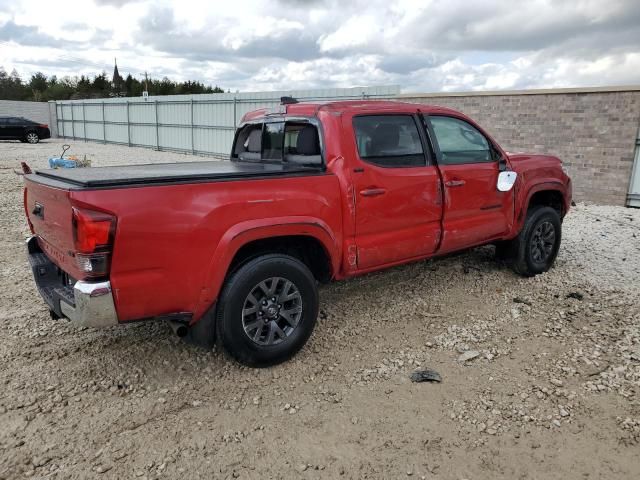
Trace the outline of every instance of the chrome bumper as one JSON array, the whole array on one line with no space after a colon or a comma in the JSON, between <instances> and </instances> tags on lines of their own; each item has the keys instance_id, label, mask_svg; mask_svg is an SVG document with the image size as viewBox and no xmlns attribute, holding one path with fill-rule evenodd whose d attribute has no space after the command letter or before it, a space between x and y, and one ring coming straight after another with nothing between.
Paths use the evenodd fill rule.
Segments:
<instances>
[{"instance_id":1,"label":"chrome bumper","mask_svg":"<svg viewBox=\"0 0 640 480\"><path fill-rule=\"evenodd\" d=\"M93 283L82 281L77 281L74 286L73 290L75 305L71 305L63 300L60 301L60 307L63 315L76 325L95 328L100 328L112 326L118 324L118 320L112 294L111 286L109 281Z\"/></svg>"},{"instance_id":2,"label":"chrome bumper","mask_svg":"<svg viewBox=\"0 0 640 480\"><path fill-rule=\"evenodd\" d=\"M75 325L84 327L101 328L119 324L114 304L111 286L109 281L94 282L76 281L72 285L68 283L68 276L57 267L41 250L36 237L31 237L27 242L28 256L38 291L56 317L66 317Z\"/></svg>"}]
</instances>

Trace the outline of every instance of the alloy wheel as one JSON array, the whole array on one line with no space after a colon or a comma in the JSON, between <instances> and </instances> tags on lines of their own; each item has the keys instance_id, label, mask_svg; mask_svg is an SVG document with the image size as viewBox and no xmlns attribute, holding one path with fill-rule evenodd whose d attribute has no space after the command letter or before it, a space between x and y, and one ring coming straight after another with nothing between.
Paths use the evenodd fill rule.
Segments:
<instances>
[{"instance_id":1,"label":"alloy wheel","mask_svg":"<svg viewBox=\"0 0 640 480\"><path fill-rule=\"evenodd\" d=\"M264 280L253 287L245 300L242 312L242 323L245 334L255 343L259 345L275 345L280 343L292 334L299 325L302 315L302 298L298 287L288 279L280 277L272 277Z\"/></svg>"},{"instance_id":2,"label":"alloy wheel","mask_svg":"<svg viewBox=\"0 0 640 480\"><path fill-rule=\"evenodd\" d=\"M531 258L535 262L539 264L547 262L552 255L556 239L556 234L554 225L550 221L546 221L539 224L532 233L530 245Z\"/></svg>"}]
</instances>

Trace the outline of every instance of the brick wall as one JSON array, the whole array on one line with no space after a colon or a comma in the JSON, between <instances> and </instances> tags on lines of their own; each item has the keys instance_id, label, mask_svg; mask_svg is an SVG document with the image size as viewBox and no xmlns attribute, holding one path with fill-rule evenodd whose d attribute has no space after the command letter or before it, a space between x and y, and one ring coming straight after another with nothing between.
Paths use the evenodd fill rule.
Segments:
<instances>
[{"instance_id":1,"label":"brick wall","mask_svg":"<svg viewBox=\"0 0 640 480\"><path fill-rule=\"evenodd\" d=\"M486 92L455 94L402 94L400 100L445 106L464 112L478 122L509 152L524 151L534 153L548 153L560 157L567 167L573 180L575 200L615 205L625 205L633 166L636 136L640 123L640 87L620 88L566 89L511 92Z\"/></svg>"}]
</instances>

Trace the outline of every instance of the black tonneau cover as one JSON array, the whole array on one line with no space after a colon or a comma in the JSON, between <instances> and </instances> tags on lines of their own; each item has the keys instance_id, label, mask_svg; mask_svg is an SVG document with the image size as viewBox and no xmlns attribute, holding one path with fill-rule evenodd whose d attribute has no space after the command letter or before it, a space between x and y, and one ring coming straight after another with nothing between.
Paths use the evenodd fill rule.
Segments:
<instances>
[{"instance_id":1,"label":"black tonneau cover","mask_svg":"<svg viewBox=\"0 0 640 480\"><path fill-rule=\"evenodd\" d=\"M320 168L297 165L226 161L198 161L192 162L98 167L84 168L68 168L39 170L35 171L36 181L47 183L44 179L50 179L57 183L61 182L81 188L97 188L177 182L229 180L256 177L270 177L274 176L311 174L321 172Z\"/></svg>"}]
</instances>

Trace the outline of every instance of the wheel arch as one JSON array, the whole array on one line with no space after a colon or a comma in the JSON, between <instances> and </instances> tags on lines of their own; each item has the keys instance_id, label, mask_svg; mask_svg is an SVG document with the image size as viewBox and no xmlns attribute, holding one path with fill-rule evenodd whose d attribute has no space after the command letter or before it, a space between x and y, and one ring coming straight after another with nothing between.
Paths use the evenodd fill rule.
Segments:
<instances>
[{"instance_id":1,"label":"wheel arch","mask_svg":"<svg viewBox=\"0 0 640 480\"><path fill-rule=\"evenodd\" d=\"M227 275L232 273L253 258L269 253L280 253L289 255L299 260L307 266L319 282L326 283L331 280L333 273L329 255L325 247L317 237L306 234L302 235L286 235L256 239L248 242L238 249L231 261L227 270Z\"/></svg>"},{"instance_id":2,"label":"wheel arch","mask_svg":"<svg viewBox=\"0 0 640 480\"><path fill-rule=\"evenodd\" d=\"M292 217L275 219L262 219L258 221L243 222L232 227L223 235L206 267L205 282L203 286L197 311L193 318L199 318L217 299L226 278L232 271L256 256L265 253L286 253L297 258L307 265L319 281L328 281L338 273L341 254L339 244L331 229L320 219L305 217Z\"/></svg>"},{"instance_id":3,"label":"wheel arch","mask_svg":"<svg viewBox=\"0 0 640 480\"><path fill-rule=\"evenodd\" d=\"M528 213L532 207L539 205L545 205L554 208L559 214L562 219L568 210L566 203L566 193L563 184L559 182L545 182L533 186L528 190L521 203L517 215L517 232L521 229Z\"/></svg>"}]
</instances>

